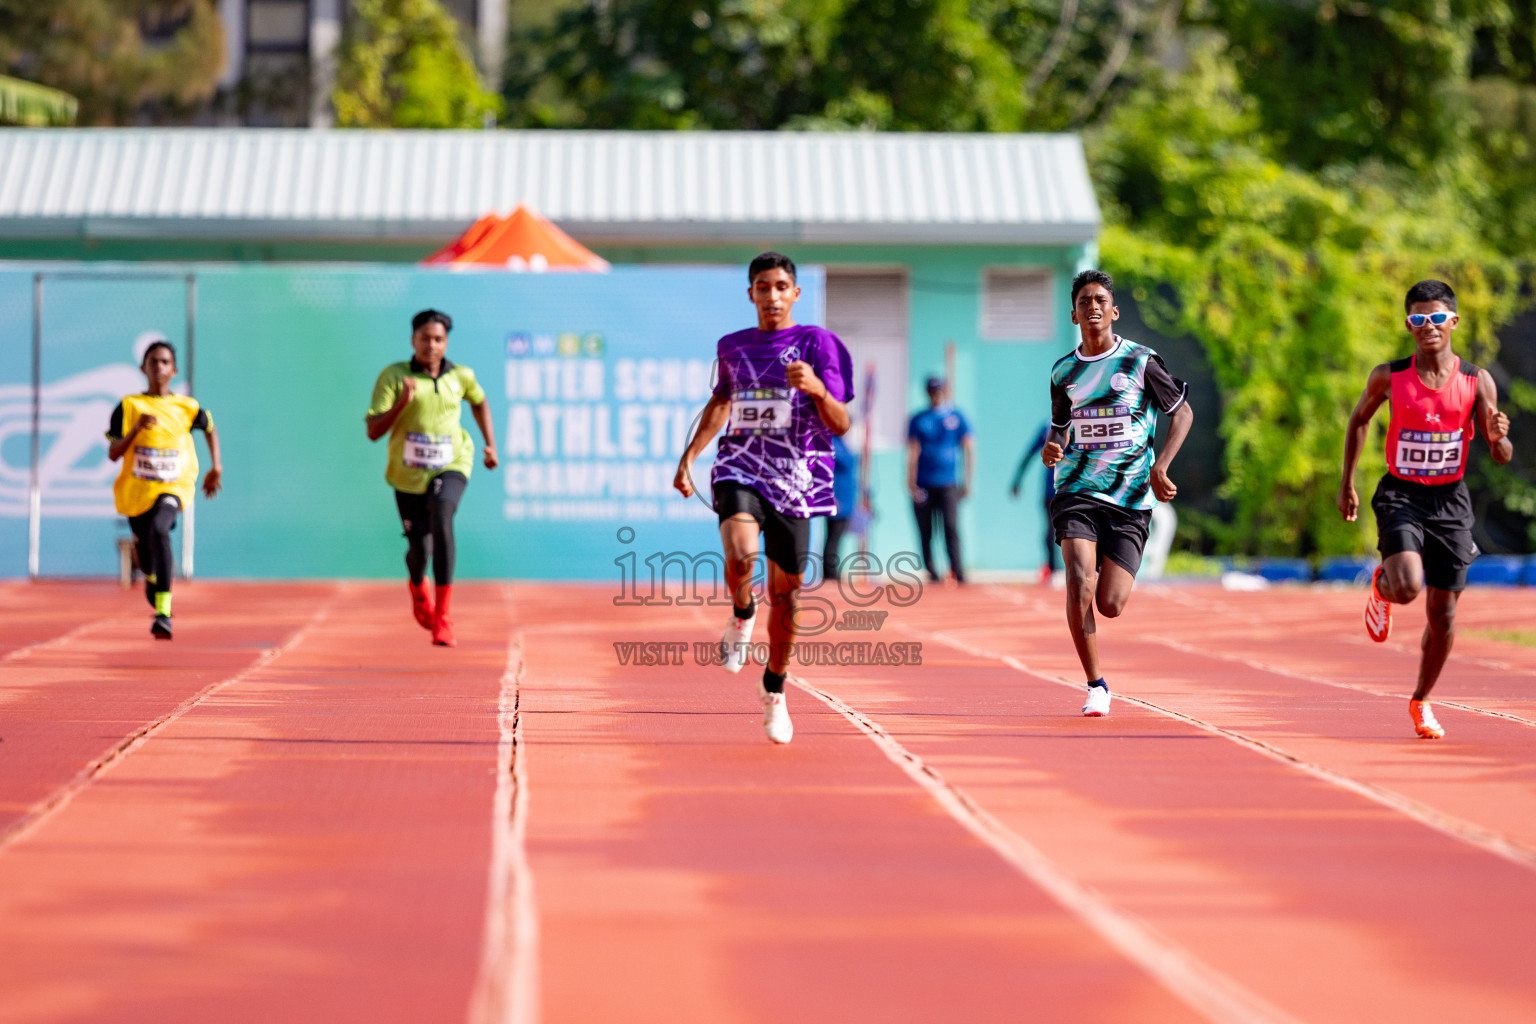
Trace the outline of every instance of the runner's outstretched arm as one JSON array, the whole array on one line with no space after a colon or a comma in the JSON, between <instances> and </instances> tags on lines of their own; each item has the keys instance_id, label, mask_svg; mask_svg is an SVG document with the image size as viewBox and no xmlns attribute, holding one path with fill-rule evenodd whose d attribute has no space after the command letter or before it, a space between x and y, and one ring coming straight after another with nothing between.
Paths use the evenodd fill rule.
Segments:
<instances>
[{"instance_id":1,"label":"runner's outstretched arm","mask_svg":"<svg viewBox=\"0 0 1536 1024\"><path fill-rule=\"evenodd\" d=\"M1347 522L1357 521L1359 498L1354 486L1354 476L1369 424L1375 413L1390 395L1391 373L1388 364L1378 364L1370 373L1366 387L1349 419L1346 431L1342 479L1336 504Z\"/></svg>"},{"instance_id":2,"label":"runner's outstretched arm","mask_svg":"<svg viewBox=\"0 0 1536 1024\"><path fill-rule=\"evenodd\" d=\"M210 461L211 465L204 477L203 490L205 497L212 499L221 491L222 469L221 450L217 430L210 420L204 430L205 438L210 455Z\"/></svg>"},{"instance_id":3,"label":"runner's outstretched arm","mask_svg":"<svg viewBox=\"0 0 1536 1024\"><path fill-rule=\"evenodd\" d=\"M1049 437L1049 429L1041 431L1032 444L1024 453L1017 467L1010 486L1010 492L1013 497L1018 497L1027 468L1034 456L1042 450Z\"/></svg>"},{"instance_id":4,"label":"runner's outstretched arm","mask_svg":"<svg viewBox=\"0 0 1536 1024\"><path fill-rule=\"evenodd\" d=\"M1174 411L1166 439L1151 471L1151 487L1158 500L1165 502L1173 500L1177 493L1177 487L1168 477L1167 470L1180 449L1189 431L1193 418L1192 409L1186 400Z\"/></svg>"},{"instance_id":5,"label":"runner's outstretched arm","mask_svg":"<svg viewBox=\"0 0 1536 1024\"><path fill-rule=\"evenodd\" d=\"M692 480L692 466L704 449L725 424L729 416L729 397L722 394L715 394L709 401L701 414L699 424L680 461L674 480L674 487L685 497L691 497L695 491Z\"/></svg>"},{"instance_id":6,"label":"runner's outstretched arm","mask_svg":"<svg viewBox=\"0 0 1536 1024\"><path fill-rule=\"evenodd\" d=\"M479 405L471 403L471 410L486 443L483 452L484 465L489 469L495 469L499 462L492 418L487 402L482 401Z\"/></svg>"},{"instance_id":7,"label":"runner's outstretched arm","mask_svg":"<svg viewBox=\"0 0 1536 1024\"><path fill-rule=\"evenodd\" d=\"M1475 410L1481 430L1488 441L1490 452L1494 460L1502 465L1510 462L1512 458L1512 445L1508 437L1509 421L1508 416L1497 409L1497 386L1487 369L1479 369Z\"/></svg>"}]
</instances>

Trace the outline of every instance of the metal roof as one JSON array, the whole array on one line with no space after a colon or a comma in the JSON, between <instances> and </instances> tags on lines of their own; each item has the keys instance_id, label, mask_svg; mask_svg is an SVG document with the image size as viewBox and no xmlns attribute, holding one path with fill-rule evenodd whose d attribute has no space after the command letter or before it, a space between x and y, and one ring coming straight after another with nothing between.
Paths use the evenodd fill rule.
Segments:
<instances>
[{"instance_id":1,"label":"metal roof","mask_svg":"<svg viewBox=\"0 0 1536 1024\"><path fill-rule=\"evenodd\" d=\"M869 133L515 131L394 131L214 128L126 129L0 129L0 237L54 237L441 240L486 213L526 203L585 242L679 244L710 241L887 242L999 244L1080 243L1095 238L1101 221L1079 138L1069 135Z\"/></svg>"}]
</instances>

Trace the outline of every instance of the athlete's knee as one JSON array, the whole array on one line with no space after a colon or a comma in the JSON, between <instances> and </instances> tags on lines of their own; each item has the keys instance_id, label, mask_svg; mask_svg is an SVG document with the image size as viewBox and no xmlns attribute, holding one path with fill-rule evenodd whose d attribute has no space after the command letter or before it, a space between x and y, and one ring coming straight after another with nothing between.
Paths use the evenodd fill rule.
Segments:
<instances>
[{"instance_id":1,"label":"athlete's knee","mask_svg":"<svg viewBox=\"0 0 1536 1024\"><path fill-rule=\"evenodd\" d=\"M1403 572L1401 573L1388 575L1387 580L1389 592L1382 595L1395 603L1407 604L1413 602L1419 595L1423 588L1422 581L1417 578L1415 574Z\"/></svg>"},{"instance_id":2,"label":"athlete's knee","mask_svg":"<svg viewBox=\"0 0 1536 1024\"><path fill-rule=\"evenodd\" d=\"M769 583L769 592L774 603L793 608L799 601L801 589L801 577L787 574L775 573Z\"/></svg>"},{"instance_id":3,"label":"athlete's knee","mask_svg":"<svg viewBox=\"0 0 1536 1024\"><path fill-rule=\"evenodd\" d=\"M1431 601L1426 608L1426 616L1428 625L1431 630L1441 634L1448 634L1454 629L1456 613L1456 604L1452 602Z\"/></svg>"},{"instance_id":4,"label":"athlete's knee","mask_svg":"<svg viewBox=\"0 0 1536 1024\"><path fill-rule=\"evenodd\" d=\"M1097 595L1096 605L1099 613L1106 617L1115 618L1122 614L1128 602L1129 595L1113 594L1101 594Z\"/></svg>"}]
</instances>

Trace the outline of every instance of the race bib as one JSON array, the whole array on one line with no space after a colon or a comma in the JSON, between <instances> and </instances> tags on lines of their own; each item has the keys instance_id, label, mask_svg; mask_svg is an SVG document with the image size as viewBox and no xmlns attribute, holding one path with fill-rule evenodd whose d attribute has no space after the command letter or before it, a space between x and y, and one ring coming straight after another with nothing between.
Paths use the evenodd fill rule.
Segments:
<instances>
[{"instance_id":1,"label":"race bib","mask_svg":"<svg viewBox=\"0 0 1536 1024\"><path fill-rule=\"evenodd\" d=\"M161 449L136 446L133 450L132 476L140 480L170 483L178 481L182 474L182 454L180 449Z\"/></svg>"},{"instance_id":2,"label":"race bib","mask_svg":"<svg viewBox=\"0 0 1536 1024\"><path fill-rule=\"evenodd\" d=\"M407 467L430 470L440 470L445 468L452 462L454 455L453 435L442 435L407 432L402 457L403 464Z\"/></svg>"},{"instance_id":3,"label":"race bib","mask_svg":"<svg viewBox=\"0 0 1536 1024\"><path fill-rule=\"evenodd\" d=\"M1439 432L1400 430L1395 454L1396 472L1402 476L1432 477L1458 474L1462 468L1463 431Z\"/></svg>"},{"instance_id":4,"label":"race bib","mask_svg":"<svg viewBox=\"0 0 1536 1024\"><path fill-rule=\"evenodd\" d=\"M1132 444L1132 418L1129 406L1122 405L1080 408L1072 412L1073 448L1084 451L1099 451L1130 448Z\"/></svg>"},{"instance_id":5,"label":"race bib","mask_svg":"<svg viewBox=\"0 0 1536 1024\"><path fill-rule=\"evenodd\" d=\"M792 414L792 391L779 389L750 389L732 393L728 433L756 435L780 433L790 430Z\"/></svg>"}]
</instances>

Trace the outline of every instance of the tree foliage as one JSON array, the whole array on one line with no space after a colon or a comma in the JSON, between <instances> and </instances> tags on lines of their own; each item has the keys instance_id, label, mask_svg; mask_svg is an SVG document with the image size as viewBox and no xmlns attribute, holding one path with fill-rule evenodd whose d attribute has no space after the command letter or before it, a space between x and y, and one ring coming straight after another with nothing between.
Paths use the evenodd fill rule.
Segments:
<instances>
[{"instance_id":1,"label":"tree foliage","mask_svg":"<svg viewBox=\"0 0 1536 1024\"><path fill-rule=\"evenodd\" d=\"M479 128L499 110L499 99L486 89L452 16L437 0L354 0L338 56L337 84L332 97L339 126L373 128Z\"/></svg>"},{"instance_id":2,"label":"tree foliage","mask_svg":"<svg viewBox=\"0 0 1536 1024\"><path fill-rule=\"evenodd\" d=\"M1375 542L1367 524L1344 524L1334 507L1345 422L1372 365L1400 356L1412 343L1401 322L1406 285L1428 276L1455 282L1463 321L1457 346L1475 360L1488 360L1497 350L1496 328L1509 319L1517 304L1521 268L1483 239L1474 206L1457 186L1455 175L1419 177L1374 167L1322 178L1278 161L1258 103L1243 89L1237 63L1214 44L1198 52L1184 74L1133 96L1092 138L1092 161L1112 225L1101 240L1106 266L1134 288L1144 314L1159 330L1200 339L1221 388L1225 481L1220 492L1231 504L1231 519L1216 530L1219 550L1262 554L1341 553L1367 550ZM1384 470L1381 423L1362 458L1361 487Z\"/></svg>"},{"instance_id":3,"label":"tree foliage","mask_svg":"<svg viewBox=\"0 0 1536 1024\"><path fill-rule=\"evenodd\" d=\"M118 125L143 121L176 120L192 112L214 94L223 65L224 36L214 0L0 0L0 72L62 90L79 100L77 124Z\"/></svg>"},{"instance_id":4,"label":"tree foliage","mask_svg":"<svg viewBox=\"0 0 1536 1024\"><path fill-rule=\"evenodd\" d=\"M972 131L1068 128L1083 123L1140 74L1171 41L1177 28L1177 0L761 0L592 0L567 7L553 21L515 36L505 78L510 124L555 127L760 129L801 128Z\"/></svg>"}]
</instances>

